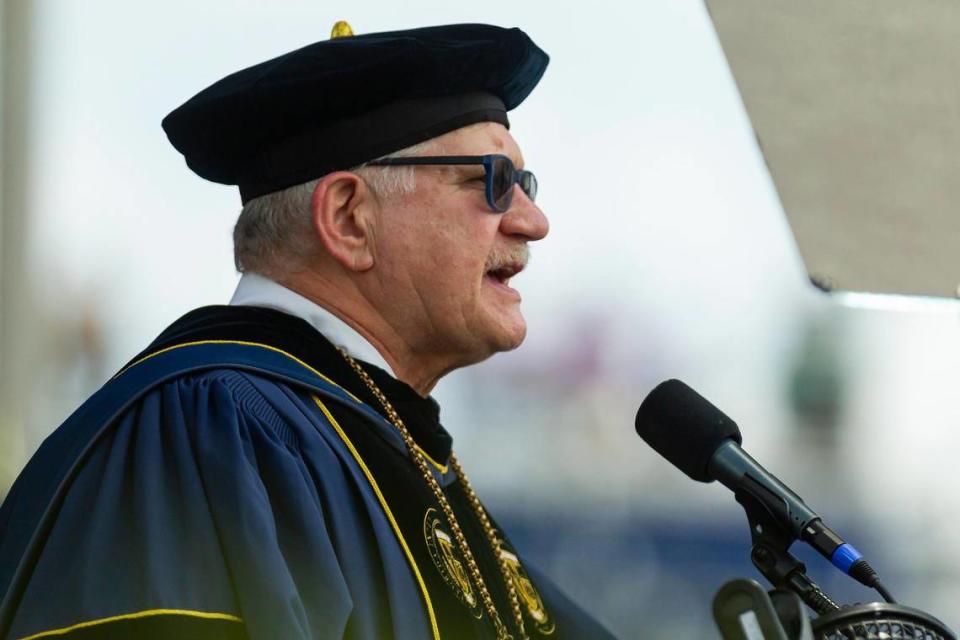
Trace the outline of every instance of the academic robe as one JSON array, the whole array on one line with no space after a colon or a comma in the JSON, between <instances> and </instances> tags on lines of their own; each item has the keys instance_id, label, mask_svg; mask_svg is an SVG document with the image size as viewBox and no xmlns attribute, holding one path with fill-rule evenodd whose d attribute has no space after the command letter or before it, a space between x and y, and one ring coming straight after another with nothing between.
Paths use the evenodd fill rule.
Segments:
<instances>
[{"instance_id":1,"label":"academic robe","mask_svg":"<svg viewBox=\"0 0 960 640\"><path fill-rule=\"evenodd\" d=\"M182 317L81 407L45 441L12 488L0 511L0 639L53 637L68 640L116 638L280 639L335 638L366 639L495 638L494 630L441 509L378 401L332 345L304 320L276 311L252 307L205 307ZM395 406L428 461L458 519L503 621L517 635L505 585L488 541L448 461L453 442L439 422L439 406L375 366L360 363ZM496 522L530 638L611 638L611 634L521 559Z\"/></svg>"}]
</instances>

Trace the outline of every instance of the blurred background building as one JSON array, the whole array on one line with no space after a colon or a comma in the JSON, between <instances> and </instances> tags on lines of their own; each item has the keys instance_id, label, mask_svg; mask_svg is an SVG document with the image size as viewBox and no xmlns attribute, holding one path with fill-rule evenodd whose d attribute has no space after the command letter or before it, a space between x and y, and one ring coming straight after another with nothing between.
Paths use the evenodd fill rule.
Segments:
<instances>
[{"instance_id":1,"label":"blurred background building","mask_svg":"<svg viewBox=\"0 0 960 640\"><path fill-rule=\"evenodd\" d=\"M758 577L748 560L749 537L743 513L723 487L693 483L646 448L633 432L634 411L648 391L665 378L682 378L738 421L750 450L869 556L896 595L960 628L960 543L953 534L960 501L952 486L960 440L960 317L950 303L909 310L844 306L811 288L711 23L700 0L595 1L567 8L543 1L466 3L365 0L337 6L307 0L134 3L111 0L6 0L2 15L2 220L0 230L0 496L41 441L84 399L175 318L196 306L226 302L235 284L229 232L241 205L234 189L205 182L191 174L159 129L160 118L195 92L229 72L327 36L334 21L347 18L358 33L461 21L521 26L553 57L539 89L511 117L514 132L541 184L538 202L551 218L551 236L533 248L533 264L518 280L530 329L523 348L447 377L435 391L458 452L480 491L522 550L624 638L713 638L710 599L722 582L737 576ZM818 559L802 553L814 578L835 598L849 602L875 599Z\"/></svg>"}]
</instances>

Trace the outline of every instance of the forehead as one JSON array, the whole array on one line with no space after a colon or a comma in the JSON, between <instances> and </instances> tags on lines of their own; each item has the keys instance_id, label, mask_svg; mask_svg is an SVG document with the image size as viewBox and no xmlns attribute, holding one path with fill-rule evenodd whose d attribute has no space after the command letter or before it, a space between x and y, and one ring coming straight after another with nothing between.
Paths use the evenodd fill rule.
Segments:
<instances>
[{"instance_id":1,"label":"forehead","mask_svg":"<svg viewBox=\"0 0 960 640\"><path fill-rule=\"evenodd\" d=\"M518 145L506 127L498 123L483 122L471 125L453 131L433 139L433 152L449 155L481 155L495 153L506 155L512 159L518 166L522 165L522 154Z\"/></svg>"}]
</instances>

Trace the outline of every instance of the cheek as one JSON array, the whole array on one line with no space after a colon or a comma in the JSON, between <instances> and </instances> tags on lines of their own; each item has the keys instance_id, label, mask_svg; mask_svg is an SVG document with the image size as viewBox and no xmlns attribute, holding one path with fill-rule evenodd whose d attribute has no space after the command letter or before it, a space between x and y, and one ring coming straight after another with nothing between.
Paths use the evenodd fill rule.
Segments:
<instances>
[{"instance_id":1,"label":"cheek","mask_svg":"<svg viewBox=\"0 0 960 640\"><path fill-rule=\"evenodd\" d=\"M475 298L480 287L483 269L482 263L461 252L442 253L435 254L433 264L424 272L429 274L428 280L425 284L429 290L438 291L443 298L450 300L456 300L458 305L463 305L465 301Z\"/></svg>"},{"instance_id":2,"label":"cheek","mask_svg":"<svg viewBox=\"0 0 960 640\"><path fill-rule=\"evenodd\" d=\"M410 276L418 281L422 293L443 288L445 296L461 298L466 295L474 295L481 283L487 258L499 228L498 217L471 210L461 198L445 199L434 193L434 198L417 198L392 212L384 231L392 235L387 241L394 261L408 266Z\"/></svg>"},{"instance_id":3,"label":"cheek","mask_svg":"<svg viewBox=\"0 0 960 640\"><path fill-rule=\"evenodd\" d=\"M489 251L489 244L481 230L462 224L458 225L434 225L420 240L421 249L429 259L431 270L443 278L470 282L478 285L484 273Z\"/></svg>"}]
</instances>

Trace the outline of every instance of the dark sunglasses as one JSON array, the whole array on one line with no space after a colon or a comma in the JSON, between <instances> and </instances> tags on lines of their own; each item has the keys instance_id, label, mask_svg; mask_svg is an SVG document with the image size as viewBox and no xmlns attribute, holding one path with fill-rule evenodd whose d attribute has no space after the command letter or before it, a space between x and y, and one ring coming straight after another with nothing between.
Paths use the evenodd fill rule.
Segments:
<instances>
[{"instance_id":1,"label":"dark sunglasses","mask_svg":"<svg viewBox=\"0 0 960 640\"><path fill-rule=\"evenodd\" d=\"M480 156L422 156L387 158L368 162L366 166L442 165L483 165L485 172L485 190L487 203L494 212L501 213L506 212L511 205L514 191L513 186L519 184L523 192L531 201L535 201L537 190L537 179L531 171L517 170L508 156L497 154L489 154Z\"/></svg>"}]
</instances>

